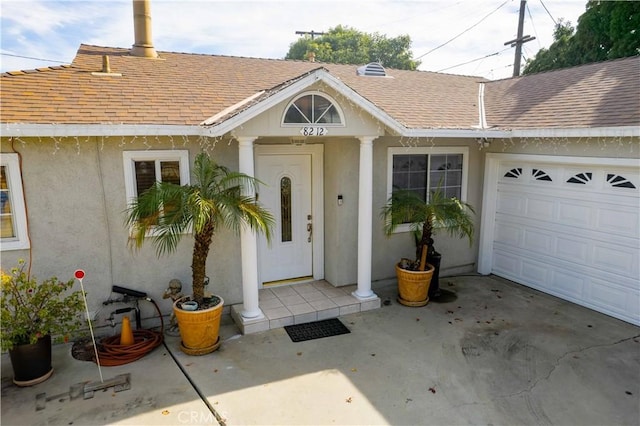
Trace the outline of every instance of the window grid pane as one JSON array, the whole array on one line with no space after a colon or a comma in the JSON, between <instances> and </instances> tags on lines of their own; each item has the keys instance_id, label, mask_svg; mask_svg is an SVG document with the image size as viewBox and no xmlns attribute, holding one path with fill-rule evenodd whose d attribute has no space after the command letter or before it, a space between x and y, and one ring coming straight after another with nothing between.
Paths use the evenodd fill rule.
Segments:
<instances>
[{"instance_id":1,"label":"window grid pane","mask_svg":"<svg viewBox=\"0 0 640 426\"><path fill-rule=\"evenodd\" d=\"M463 154L400 154L393 156L393 163L392 180L393 190L402 189L414 191L424 200L427 195L427 187L429 193L434 192L439 186L447 198L454 197L461 198L462 184L462 174Z\"/></svg>"},{"instance_id":2,"label":"window grid pane","mask_svg":"<svg viewBox=\"0 0 640 426\"><path fill-rule=\"evenodd\" d=\"M180 186L180 170L178 161L166 161L160 163L161 173L161 182L172 183Z\"/></svg>"},{"instance_id":3,"label":"window grid pane","mask_svg":"<svg viewBox=\"0 0 640 426\"><path fill-rule=\"evenodd\" d=\"M416 155L395 155L393 159L393 178L392 183L394 189L404 189L414 191L424 200L426 196L427 182L427 174L428 156L423 154Z\"/></svg>"},{"instance_id":4,"label":"window grid pane","mask_svg":"<svg viewBox=\"0 0 640 426\"><path fill-rule=\"evenodd\" d=\"M0 219L1 223L0 236L2 238L13 238L17 237L14 225L13 211L11 203L11 198L10 189L8 184L6 167L2 166L0 169Z\"/></svg>"},{"instance_id":5,"label":"window grid pane","mask_svg":"<svg viewBox=\"0 0 640 426\"><path fill-rule=\"evenodd\" d=\"M299 98L289 107L285 114L284 123L289 124L317 124L322 123L341 124L340 116L337 109L330 100L319 95L311 94Z\"/></svg>"},{"instance_id":6,"label":"window grid pane","mask_svg":"<svg viewBox=\"0 0 640 426\"><path fill-rule=\"evenodd\" d=\"M154 184L156 180L155 163L154 161L134 161L135 170L136 190L138 196L142 194Z\"/></svg>"},{"instance_id":7,"label":"window grid pane","mask_svg":"<svg viewBox=\"0 0 640 426\"><path fill-rule=\"evenodd\" d=\"M438 187L442 191L447 198L455 197L460 199L462 186L462 154L438 154L431 156L431 160L429 178L429 184L430 192L435 191Z\"/></svg>"}]
</instances>

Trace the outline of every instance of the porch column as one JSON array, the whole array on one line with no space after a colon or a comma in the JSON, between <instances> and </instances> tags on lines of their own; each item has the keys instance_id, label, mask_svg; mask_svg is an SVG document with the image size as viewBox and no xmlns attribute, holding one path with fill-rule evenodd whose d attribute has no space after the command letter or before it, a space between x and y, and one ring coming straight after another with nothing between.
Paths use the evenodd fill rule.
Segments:
<instances>
[{"instance_id":1,"label":"porch column","mask_svg":"<svg viewBox=\"0 0 640 426\"><path fill-rule=\"evenodd\" d=\"M374 137L360 137L359 186L358 215L358 260L357 289L352 295L360 300L373 298L377 297L371 289L372 240L372 193L373 187L372 183L373 173L373 141Z\"/></svg>"},{"instance_id":2,"label":"porch column","mask_svg":"<svg viewBox=\"0 0 640 426\"><path fill-rule=\"evenodd\" d=\"M242 317L249 319L254 319L264 316L259 307L257 241L256 234L249 228L246 225L241 227L241 256L242 274L243 304L244 308L241 313ZM256 137L238 137L239 147L239 172L243 173L250 176L255 176L254 165L254 156L253 143ZM249 192L245 189L245 195L256 195Z\"/></svg>"}]
</instances>

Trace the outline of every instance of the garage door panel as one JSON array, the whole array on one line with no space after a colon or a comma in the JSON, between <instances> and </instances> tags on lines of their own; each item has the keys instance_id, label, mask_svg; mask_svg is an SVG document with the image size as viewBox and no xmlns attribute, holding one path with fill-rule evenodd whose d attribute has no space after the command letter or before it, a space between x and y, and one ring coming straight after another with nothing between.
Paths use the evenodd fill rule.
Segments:
<instances>
[{"instance_id":1,"label":"garage door panel","mask_svg":"<svg viewBox=\"0 0 640 426\"><path fill-rule=\"evenodd\" d=\"M537 253L548 254L555 254L553 244L554 237L549 233L543 231L530 229L524 229L524 243L523 248Z\"/></svg>"},{"instance_id":2,"label":"garage door panel","mask_svg":"<svg viewBox=\"0 0 640 426\"><path fill-rule=\"evenodd\" d=\"M545 221L546 220L551 221L555 220L555 204L554 200L530 197L526 202L526 217L532 218Z\"/></svg>"},{"instance_id":3,"label":"garage door panel","mask_svg":"<svg viewBox=\"0 0 640 426\"><path fill-rule=\"evenodd\" d=\"M575 273L565 269L566 270L554 270L551 276L551 281L545 290L549 291L549 290L553 291L555 295L567 297L574 299L580 299L584 297L584 289L587 284L585 276L583 274Z\"/></svg>"},{"instance_id":4,"label":"garage door panel","mask_svg":"<svg viewBox=\"0 0 640 426\"><path fill-rule=\"evenodd\" d=\"M558 215L557 222L566 224L567 223L571 224L571 226L590 228L594 226L594 220L593 213L588 203L578 202L557 201L558 203Z\"/></svg>"},{"instance_id":5,"label":"garage door panel","mask_svg":"<svg viewBox=\"0 0 640 426\"><path fill-rule=\"evenodd\" d=\"M640 236L640 212L637 204L635 209L624 209L619 206L616 209L612 208L601 208L597 209L596 224L597 229L607 232L630 237L639 238Z\"/></svg>"},{"instance_id":6,"label":"garage door panel","mask_svg":"<svg viewBox=\"0 0 640 426\"><path fill-rule=\"evenodd\" d=\"M557 235L556 239L554 251L555 256L564 260L581 264L585 264L589 262L589 253L590 253L588 240L575 238L561 235Z\"/></svg>"},{"instance_id":7,"label":"garage door panel","mask_svg":"<svg viewBox=\"0 0 640 426\"><path fill-rule=\"evenodd\" d=\"M505 224L505 225L496 230L496 236L495 240L506 245L510 245L516 247L521 247L524 233L524 229L516 224Z\"/></svg>"},{"instance_id":8,"label":"garage door panel","mask_svg":"<svg viewBox=\"0 0 640 426\"><path fill-rule=\"evenodd\" d=\"M629 288L618 286L603 280L592 280L587 297L595 306L606 309L619 314L623 314L628 311L629 305L629 301L633 301L633 292ZM638 300L639 295L635 294L635 299Z\"/></svg>"},{"instance_id":9,"label":"garage door panel","mask_svg":"<svg viewBox=\"0 0 640 426\"><path fill-rule=\"evenodd\" d=\"M521 259L517 256L510 254L507 252L496 252L494 258L494 262L493 266L496 274L504 274L511 277L516 277L521 275Z\"/></svg>"},{"instance_id":10,"label":"garage door panel","mask_svg":"<svg viewBox=\"0 0 640 426\"><path fill-rule=\"evenodd\" d=\"M593 249L593 265L611 272L626 276L631 278L640 276L638 261L640 258L640 250L631 248L607 244L596 244Z\"/></svg>"},{"instance_id":11,"label":"garage door panel","mask_svg":"<svg viewBox=\"0 0 640 426\"><path fill-rule=\"evenodd\" d=\"M519 259L519 266L520 274L523 278L529 282L536 282L540 284L541 289L549 287L547 283L551 280L551 271L545 264L531 260L525 260Z\"/></svg>"},{"instance_id":12,"label":"garage door panel","mask_svg":"<svg viewBox=\"0 0 640 426\"><path fill-rule=\"evenodd\" d=\"M506 214L511 214L520 216L524 214L526 199L521 195L516 193L500 192L497 200L499 211Z\"/></svg>"}]
</instances>

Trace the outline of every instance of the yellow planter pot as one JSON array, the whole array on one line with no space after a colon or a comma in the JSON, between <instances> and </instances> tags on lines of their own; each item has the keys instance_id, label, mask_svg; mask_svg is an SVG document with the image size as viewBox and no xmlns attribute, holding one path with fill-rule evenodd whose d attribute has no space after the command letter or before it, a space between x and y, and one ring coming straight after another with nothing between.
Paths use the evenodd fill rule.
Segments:
<instances>
[{"instance_id":1,"label":"yellow planter pot","mask_svg":"<svg viewBox=\"0 0 640 426\"><path fill-rule=\"evenodd\" d=\"M176 301L172 307L177 319L181 338L181 350L190 355L203 355L215 351L219 346L219 333L221 316L224 302L220 297L220 303L214 307L202 310L190 311L186 311L177 307L179 303L190 299L189 296Z\"/></svg>"},{"instance_id":2,"label":"yellow planter pot","mask_svg":"<svg viewBox=\"0 0 640 426\"><path fill-rule=\"evenodd\" d=\"M396 271L399 291L398 302L407 306L423 306L427 304L429 300L428 295L429 288L433 274L435 269L433 265L427 263L427 269L424 271L412 271L400 268L399 264L396 264Z\"/></svg>"}]
</instances>

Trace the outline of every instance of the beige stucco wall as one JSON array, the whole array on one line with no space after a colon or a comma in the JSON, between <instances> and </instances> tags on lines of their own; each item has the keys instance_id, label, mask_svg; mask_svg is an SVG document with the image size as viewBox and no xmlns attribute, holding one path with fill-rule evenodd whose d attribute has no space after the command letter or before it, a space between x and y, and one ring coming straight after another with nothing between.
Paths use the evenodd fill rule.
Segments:
<instances>
[{"instance_id":1,"label":"beige stucco wall","mask_svg":"<svg viewBox=\"0 0 640 426\"><path fill-rule=\"evenodd\" d=\"M170 301L161 299L170 279L177 278L183 282L183 291L190 294L192 237L186 235L175 254L157 258L153 245L147 244L139 250L131 249L128 243L128 231L124 225L126 202L122 150L171 149L188 149L191 165L201 145L197 139L141 137L134 139L81 137L68 139L24 138L13 146L22 154L24 189L27 204L31 245L32 275L43 278L55 275L62 279L70 279L77 268L86 270L84 282L91 311L99 312L99 319L108 317L114 305L102 308L102 302L110 297L111 286L115 284L147 292L161 307L164 312L170 312ZM211 290L222 295L228 303L237 303L242 301L239 237L227 231L216 234L208 259L207 272L211 279ZM219 141L211 152L218 162L236 170L238 166L237 144ZM3 269L12 267L20 257L29 260L29 250L2 251L1 265ZM9 140L2 138L3 152L11 152ZM142 303L142 308L149 315L155 314L151 305Z\"/></svg>"},{"instance_id":2,"label":"beige stucco wall","mask_svg":"<svg viewBox=\"0 0 640 426\"><path fill-rule=\"evenodd\" d=\"M183 281L185 294L190 292L192 238L186 235L175 254L157 259L153 246L148 244L136 252L129 247L123 212L126 206L122 151L127 150L188 149L191 163L202 147L208 149L216 160L234 170L238 169L238 146L236 141L156 136L132 138L22 138L14 143L15 150L22 154L24 187L27 203L31 245L32 275L43 278L55 275L62 279L70 279L75 269L82 268L87 272L85 283L91 310L98 313L98 324L103 325L113 308L102 306L114 284L148 292L160 305L164 312L170 312L170 302L161 298L171 278ZM490 147L481 147L472 139L422 139L409 141L385 135L373 141L373 168L372 281L394 278L394 264L402 257L413 257L415 250L410 233L398 233L388 238L384 235L382 219L379 213L387 198L387 156L389 147L410 144L420 146L467 146L469 151L467 201L476 208L476 237L472 247L466 241L440 234L435 235L436 247L443 256L441 268L442 275L475 271L478 253L479 224L482 211L482 191L485 153L500 152L557 155L640 158L640 139L613 138L534 140L493 140ZM312 141L324 144L324 164L325 278L337 287L357 282L358 177L360 142L355 136L329 137ZM216 236L208 259L207 270L212 282L211 290L221 295L229 305L242 302L240 246L239 237L226 230ZM2 251L0 265L9 269L20 257L29 260L29 250ZM259 138L255 143L289 143L287 138ZM2 152L11 152L10 140L2 138ZM363 120L361 130L369 131L375 126ZM147 317L155 315L150 306L143 306ZM343 195L343 204L338 206L337 195ZM350 119L362 117L355 113Z\"/></svg>"},{"instance_id":3,"label":"beige stucco wall","mask_svg":"<svg viewBox=\"0 0 640 426\"><path fill-rule=\"evenodd\" d=\"M385 204L387 200L388 147L408 146L408 141L392 137L378 138L374 143L374 157L373 206L374 212L373 223L372 280L381 280L395 277L394 265L403 257L415 258L415 245L412 234L408 232L401 232L388 237L383 232L383 220L380 216L380 210ZM419 139L410 141L411 146L426 147L468 147L469 156L468 163L468 175L467 200L476 210L475 218L476 230L473 244L469 246L469 241L450 237L445 232L435 232L434 237L434 243L436 250L442 254L441 275L474 271L477 260L478 247L477 242L481 211L482 171L483 154L478 148L475 140L440 138L442 139ZM407 153L411 153L411 148L407 148Z\"/></svg>"}]
</instances>

